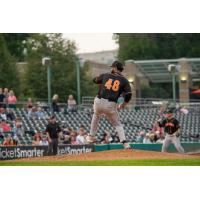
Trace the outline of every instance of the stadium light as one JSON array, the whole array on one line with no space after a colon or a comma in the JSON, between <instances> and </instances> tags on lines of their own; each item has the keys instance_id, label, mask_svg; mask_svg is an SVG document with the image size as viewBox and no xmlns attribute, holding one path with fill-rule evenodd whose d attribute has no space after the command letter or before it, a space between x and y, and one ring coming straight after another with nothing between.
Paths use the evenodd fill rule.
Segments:
<instances>
[{"instance_id":1,"label":"stadium light","mask_svg":"<svg viewBox=\"0 0 200 200\"><path fill-rule=\"evenodd\" d=\"M182 83L186 83L187 81L187 77L185 76L181 76L181 78L180 79Z\"/></svg>"},{"instance_id":2,"label":"stadium light","mask_svg":"<svg viewBox=\"0 0 200 200\"><path fill-rule=\"evenodd\" d=\"M177 69L176 65L173 64L169 64L168 67L168 71L172 73L176 72L176 67Z\"/></svg>"},{"instance_id":3,"label":"stadium light","mask_svg":"<svg viewBox=\"0 0 200 200\"><path fill-rule=\"evenodd\" d=\"M179 67L178 65L173 64L169 64L168 67L168 71L171 72L172 76L172 84L173 96L173 100L175 106L176 104L176 73Z\"/></svg>"},{"instance_id":4,"label":"stadium light","mask_svg":"<svg viewBox=\"0 0 200 200\"><path fill-rule=\"evenodd\" d=\"M129 78L128 80L130 84L133 84L134 82L134 78Z\"/></svg>"},{"instance_id":5,"label":"stadium light","mask_svg":"<svg viewBox=\"0 0 200 200\"><path fill-rule=\"evenodd\" d=\"M51 62L51 58L47 57L43 57L42 60L42 64L43 66L47 66L47 81L48 95L48 102L50 110L52 113L51 104L51 70L50 66Z\"/></svg>"}]
</instances>

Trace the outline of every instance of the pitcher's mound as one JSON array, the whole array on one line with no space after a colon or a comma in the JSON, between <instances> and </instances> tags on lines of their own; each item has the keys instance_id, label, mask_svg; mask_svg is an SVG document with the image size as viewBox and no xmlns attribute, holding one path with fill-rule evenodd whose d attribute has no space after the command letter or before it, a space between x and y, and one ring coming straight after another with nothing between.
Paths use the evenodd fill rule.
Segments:
<instances>
[{"instance_id":1,"label":"pitcher's mound","mask_svg":"<svg viewBox=\"0 0 200 200\"><path fill-rule=\"evenodd\" d=\"M53 156L39 157L35 158L21 159L24 160L49 160L55 161L58 160L74 161L89 160L121 160L148 159L181 159L197 157L197 155L190 155L174 153L164 153L152 151L136 150L125 150L121 149L123 150L112 150L97 152L88 153L76 155L69 155Z\"/></svg>"}]
</instances>

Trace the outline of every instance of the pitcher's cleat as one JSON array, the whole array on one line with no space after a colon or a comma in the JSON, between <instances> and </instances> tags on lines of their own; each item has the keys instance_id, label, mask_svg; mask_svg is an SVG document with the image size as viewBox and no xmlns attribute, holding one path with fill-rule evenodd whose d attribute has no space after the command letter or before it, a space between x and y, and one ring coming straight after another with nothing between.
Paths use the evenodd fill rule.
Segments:
<instances>
[{"instance_id":1,"label":"pitcher's cleat","mask_svg":"<svg viewBox=\"0 0 200 200\"><path fill-rule=\"evenodd\" d=\"M128 143L124 143L123 147L124 145L124 149L132 149L130 145Z\"/></svg>"},{"instance_id":2,"label":"pitcher's cleat","mask_svg":"<svg viewBox=\"0 0 200 200\"><path fill-rule=\"evenodd\" d=\"M122 142L122 143L124 147L124 149L132 149L130 145L130 144L125 141Z\"/></svg>"}]
</instances>

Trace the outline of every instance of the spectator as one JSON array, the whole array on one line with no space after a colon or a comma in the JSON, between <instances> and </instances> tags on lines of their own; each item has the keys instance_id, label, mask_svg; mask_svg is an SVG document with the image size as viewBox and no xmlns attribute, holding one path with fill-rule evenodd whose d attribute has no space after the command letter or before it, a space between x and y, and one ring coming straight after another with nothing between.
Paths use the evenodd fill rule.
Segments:
<instances>
[{"instance_id":1,"label":"spectator","mask_svg":"<svg viewBox=\"0 0 200 200\"><path fill-rule=\"evenodd\" d=\"M164 134L160 136L160 137L156 142L156 143L161 144L163 144L165 138Z\"/></svg>"},{"instance_id":2,"label":"spectator","mask_svg":"<svg viewBox=\"0 0 200 200\"><path fill-rule=\"evenodd\" d=\"M64 141L65 137L65 136L62 131L62 128L58 134L58 143L62 143Z\"/></svg>"},{"instance_id":3,"label":"spectator","mask_svg":"<svg viewBox=\"0 0 200 200\"><path fill-rule=\"evenodd\" d=\"M43 113L41 106L40 108L39 106L36 112L37 118L40 119L44 119L45 117L44 111Z\"/></svg>"},{"instance_id":4,"label":"spectator","mask_svg":"<svg viewBox=\"0 0 200 200\"><path fill-rule=\"evenodd\" d=\"M6 138L3 143L3 146L9 146L13 145L13 140L10 134L6 137Z\"/></svg>"},{"instance_id":5,"label":"spectator","mask_svg":"<svg viewBox=\"0 0 200 200\"><path fill-rule=\"evenodd\" d=\"M46 128L46 132L48 136L49 142L49 154L52 155L52 154L55 155L57 154L58 142L59 134L61 131L61 130L54 116L51 116L49 123Z\"/></svg>"},{"instance_id":6,"label":"spectator","mask_svg":"<svg viewBox=\"0 0 200 200\"><path fill-rule=\"evenodd\" d=\"M3 131L3 130L0 126L0 132L2 135Z\"/></svg>"},{"instance_id":7,"label":"spectator","mask_svg":"<svg viewBox=\"0 0 200 200\"><path fill-rule=\"evenodd\" d=\"M157 139L156 134L155 136L154 132L150 132L149 135L150 143L155 143Z\"/></svg>"},{"instance_id":8,"label":"spectator","mask_svg":"<svg viewBox=\"0 0 200 200\"><path fill-rule=\"evenodd\" d=\"M22 122L20 118L16 118L14 123L13 132L14 136L24 135L25 132L23 126Z\"/></svg>"},{"instance_id":9,"label":"spectator","mask_svg":"<svg viewBox=\"0 0 200 200\"><path fill-rule=\"evenodd\" d=\"M5 120L7 120L7 116L5 110L6 109L2 107L1 109L0 107L0 119Z\"/></svg>"},{"instance_id":10,"label":"spectator","mask_svg":"<svg viewBox=\"0 0 200 200\"><path fill-rule=\"evenodd\" d=\"M151 142L149 135L149 134L148 132L145 136L145 137L143 141L144 144L150 144Z\"/></svg>"},{"instance_id":11,"label":"spectator","mask_svg":"<svg viewBox=\"0 0 200 200\"><path fill-rule=\"evenodd\" d=\"M48 146L49 145L48 138L46 135L43 135L42 139L40 140L39 145L44 146Z\"/></svg>"},{"instance_id":12,"label":"spectator","mask_svg":"<svg viewBox=\"0 0 200 200\"><path fill-rule=\"evenodd\" d=\"M3 95L3 90L4 89L0 88L0 108L3 107L4 107L5 97L4 93Z\"/></svg>"},{"instance_id":13,"label":"spectator","mask_svg":"<svg viewBox=\"0 0 200 200\"><path fill-rule=\"evenodd\" d=\"M6 123L6 121L5 120L1 120L0 123L0 127L3 131L4 132L10 132L11 130L10 125Z\"/></svg>"},{"instance_id":14,"label":"spectator","mask_svg":"<svg viewBox=\"0 0 200 200\"><path fill-rule=\"evenodd\" d=\"M77 134L77 132L73 131L72 131L70 135L71 141L72 146L73 145L77 145L78 144L76 140Z\"/></svg>"},{"instance_id":15,"label":"spectator","mask_svg":"<svg viewBox=\"0 0 200 200\"><path fill-rule=\"evenodd\" d=\"M157 137L160 138L160 136L164 134L164 131L162 127L159 127L159 123L156 121L153 125L152 132L156 133Z\"/></svg>"},{"instance_id":16,"label":"spectator","mask_svg":"<svg viewBox=\"0 0 200 200\"><path fill-rule=\"evenodd\" d=\"M13 110L8 108L6 113L7 119L7 120L12 121L16 120L15 119L15 116L13 112Z\"/></svg>"},{"instance_id":17,"label":"spectator","mask_svg":"<svg viewBox=\"0 0 200 200\"><path fill-rule=\"evenodd\" d=\"M158 131L155 132L153 132L155 136L155 140L157 140L163 136L164 135L164 131L163 134L159 134L161 133Z\"/></svg>"},{"instance_id":18,"label":"spectator","mask_svg":"<svg viewBox=\"0 0 200 200\"><path fill-rule=\"evenodd\" d=\"M31 107L33 108L29 109L28 114L28 118L31 119L37 118L37 108L35 107Z\"/></svg>"},{"instance_id":19,"label":"spectator","mask_svg":"<svg viewBox=\"0 0 200 200\"><path fill-rule=\"evenodd\" d=\"M87 134L85 128L85 126L81 124L79 130L80 131L81 131L85 134L83 135Z\"/></svg>"},{"instance_id":20,"label":"spectator","mask_svg":"<svg viewBox=\"0 0 200 200\"><path fill-rule=\"evenodd\" d=\"M146 135L144 139L143 142L144 143L148 144L155 143L158 139L155 133L151 131L147 134Z\"/></svg>"},{"instance_id":21,"label":"spectator","mask_svg":"<svg viewBox=\"0 0 200 200\"><path fill-rule=\"evenodd\" d=\"M4 88L5 102L8 103L9 92L8 88Z\"/></svg>"},{"instance_id":22,"label":"spectator","mask_svg":"<svg viewBox=\"0 0 200 200\"><path fill-rule=\"evenodd\" d=\"M83 144L86 144L86 141L84 135L85 137L85 132L83 128L80 128L79 132L78 133L78 137L77 135L76 140L77 144L81 144L79 145Z\"/></svg>"},{"instance_id":23,"label":"spectator","mask_svg":"<svg viewBox=\"0 0 200 200\"><path fill-rule=\"evenodd\" d=\"M72 131L72 129L68 127L64 128L66 127L63 127L62 131L64 135L70 135Z\"/></svg>"},{"instance_id":24,"label":"spectator","mask_svg":"<svg viewBox=\"0 0 200 200\"><path fill-rule=\"evenodd\" d=\"M16 104L17 100L16 96L14 94L13 90L10 90L8 98L8 102L9 108L16 108Z\"/></svg>"},{"instance_id":25,"label":"spectator","mask_svg":"<svg viewBox=\"0 0 200 200\"><path fill-rule=\"evenodd\" d=\"M74 137L72 136L77 137L78 133L75 131L71 131L70 136L70 137Z\"/></svg>"},{"instance_id":26,"label":"spectator","mask_svg":"<svg viewBox=\"0 0 200 200\"><path fill-rule=\"evenodd\" d=\"M59 112L59 108L58 104L59 96L56 94L55 94L52 99L52 106L53 112Z\"/></svg>"},{"instance_id":27,"label":"spectator","mask_svg":"<svg viewBox=\"0 0 200 200\"><path fill-rule=\"evenodd\" d=\"M101 139L101 144L109 144L110 143L109 138L109 137L108 133L104 133L103 136L102 141Z\"/></svg>"},{"instance_id":28,"label":"spectator","mask_svg":"<svg viewBox=\"0 0 200 200\"><path fill-rule=\"evenodd\" d=\"M38 137L40 141L41 139L42 141L42 137L40 132L39 131L35 131L35 133L33 137L33 140L37 140Z\"/></svg>"},{"instance_id":29,"label":"spectator","mask_svg":"<svg viewBox=\"0 0 200 200\"><path fill-rule=\"evenodd\" d=\"M71 144L73 145L77 145L78 144L76 140L76 137L75 136L71 136Z\"/></svg>"},{"instance_id":30,"label":"spectator","mask_svg":"<svg viewBox=\"0 0 200 200\"><path fill-rule=\"evenodd\" d=\"M19 138L18 140L18 138L15 134L13 137L13 145L18 145Z\"/></svg>"},{"instance_id":31,"label":"spectator","mask_svg":"<svg viewBox=\"0 0 200 200\"><path fill-rule=\"evenodd\" d=\"M184 107L179 110L184 114L188 114L189 113L188 109L187 109Z\"/></svg>"},{"instance_id":32,"label":"spectator","mask_svg":"<svg viewBox=\"0 0 200 200\"><path fill-rule=\"evenodd\" d=\"M143 141L145 137L145 133L146 132L142 131L141 132L137 134L136 141L138 143L143 143Z\"/></svg>"},{"instance_id":33,"label":"spectator","mask_svg":"<svg viewBox=\"0 0 200 200\"><path fill-rule=\"evenodd\" d=\"M77 111L76 102L73 96L74 95L69 95L67 105L68 103L68 110L69 112L73 112Z\"/></svg>"},{"instance_id":34,"label":"spectator","mask_svg":"<svg viewBox=\"0 0 200 200\"><path fill-rule=\"evenodd\" d=\"M34 139L32 143L32 145L34 145L39 146L41 143L41 139L38 137Z\"/></svg>"},{"instance_id":35,"label":"spectator","mask_svg":"<svg viewBox=\"0 0 200 200\"><path fill-rule=\"evenodd\" d=\"M0 128L0 140L4 139L4 136L2 132L4 131Z\"/></svg>"},{"instance_id":36,"label":"spectator","mask_svg":"<svg viewBox=\"0 0 200 200\"><path fill-rule=\"evenodd\" d=\"M29 110L33 108L33 106L34 106L31 98L28 98L28 100L26 104L26 108Z\"/></svg>"},{"instance_id":37,"label":"spectator","mask_svg":"<svg viewBox=\"0 0 200 200\"><path fill-rule=\"evenodd\" d=\"M71 139L69 135L64 135L64 139L63 144L71 144Z\"/></svg>"}]
</instances>

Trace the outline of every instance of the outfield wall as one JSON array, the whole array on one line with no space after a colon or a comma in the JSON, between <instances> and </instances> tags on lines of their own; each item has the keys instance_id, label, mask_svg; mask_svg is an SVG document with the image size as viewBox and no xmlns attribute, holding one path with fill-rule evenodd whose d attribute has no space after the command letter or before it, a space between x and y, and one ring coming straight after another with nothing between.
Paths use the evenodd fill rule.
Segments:
<instances>
[{"instance_id":1,"label":"outfield wall","mask_svg":"<svg viewBox=\"0 0 200 200\"><path fill-rule=\"evenodd\" d=\"M0 149L0 160L4 160L17 159L23 158L38 157L49 156L48 150L48 146L1 146ZM123 145L121 144L101 144L97 145L59 145L58 150L58 155L65 155L80 154L92 152L104 151L118 149L123 149ZM162 144L130 144L133 149L141 150L156 151L161 151ZM186 152L200 152L200 143L184 143L182 144ZM173 145L169 145L169 152L176 152L176 151Z\"/></svg>"},{"instance_id":2,"label":"outfield wall","mask_svg":"<svg viewBox=\"0 0 200 200\"><path fill-rule=\"evenodd\" d=\"M138 143L136 144L130 144L133 149L141 150L156 151L160 152L162 147L162 144L142 144L144 143L138 144ZM123 149L123 145L121 144L107 144L103 145L102 144L98 145L95 145L94 147L94 151L101 151L108 150L119 149ZM200 152L200 143L182 143L182 145L185 150L185 152ZM174 146L175 145L170 144L168 151L171 152L177 152Z\"/></svg>"},{"instance_id":3,"label":"outfield wall","mask_svg":"<svg viewBox=\"0 0 200 200\"><path fill-rule=\"evenodd\" d=\"M4 160L17 159L23 158L38 157L49 156L48 146L3 146L1 147L0 148L0 160ZM76 154L80 154L92 152L94 151L94 145L59 145L58 150L58 155L64 155L68 154L69 155Z\"/></svg>"}]
</instances>

